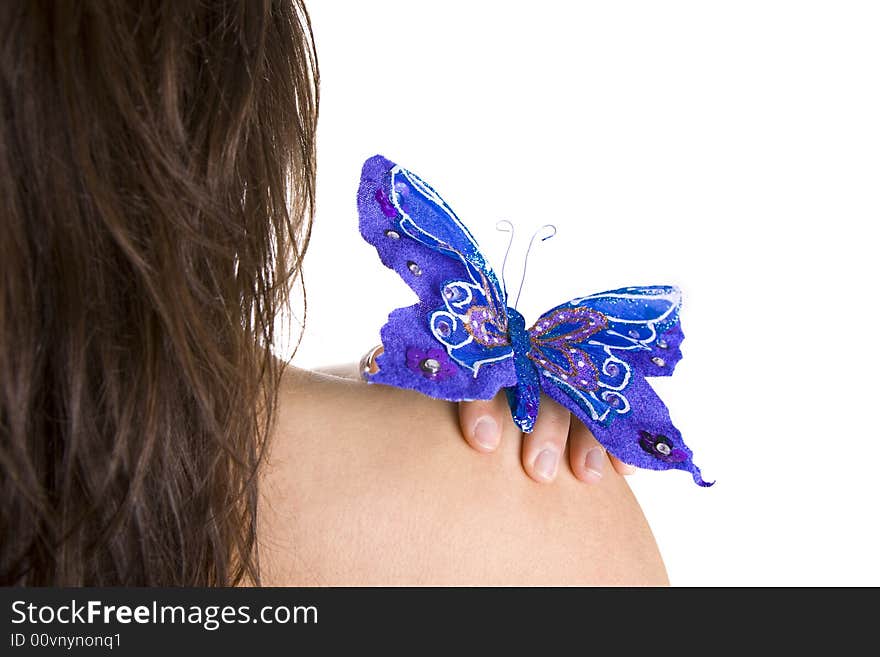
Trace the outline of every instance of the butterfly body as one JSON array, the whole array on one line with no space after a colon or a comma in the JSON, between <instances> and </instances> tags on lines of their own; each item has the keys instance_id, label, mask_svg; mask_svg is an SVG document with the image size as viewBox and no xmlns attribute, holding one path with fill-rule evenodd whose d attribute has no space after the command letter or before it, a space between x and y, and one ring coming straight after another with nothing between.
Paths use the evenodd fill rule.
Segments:
<instances>
[{"instance_id":1,"label":"butterfly body","mask_svg":"<svg viewBox=\"0 0 880 657\"><path fill-rule=\"evenodd\" d=\"M508 328L513 351L514 367L517 379L516 385L505 388L508 401L514 421L524 432L532 432L537 417L540 401L540 378L532 359L532 342L525 325L525 319L517 310L508 307Z\"/></svg>"},{"instance_id":2,"label":"butterfly body","mask_svg":"<svg viewBox=\"0 0 880 657\"><path fill-rule=\"evenodd\" d=\"M574 299L549 310L527 329L525 318L507 303L506 293L468 230L441 197L421 178L379 155L365 162L358 194L361 233L377 250L383 263L396 272L418 295L418 303L392 312L381 333L384 352L375 360L379 369L367 381L409 388L437 398L455 401L491 398L504 389L516 424L527 433L535 427L542 393L561 404L587 425L607 450L625 462L651 469L681 469L690 472L698 484L706 485L678 431L672 424L666 408L644 377L670 375L681 356L680 291L672 286L629 287Z\"/></svg>"}]
</instances>

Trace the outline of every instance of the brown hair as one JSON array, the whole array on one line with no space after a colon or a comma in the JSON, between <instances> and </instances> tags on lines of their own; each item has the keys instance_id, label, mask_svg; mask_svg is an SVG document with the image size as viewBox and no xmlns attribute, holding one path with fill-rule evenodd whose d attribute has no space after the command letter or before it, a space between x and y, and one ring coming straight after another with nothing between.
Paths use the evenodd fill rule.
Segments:
<instances>
[{"instance_id":1,"label":"brown hair","mask_svg":"<svg viewBox=\"0 0 880 657\"><path fill-rule=\"evenodd\" d=\"M257 467L274 415L282 364L271 356L276 317L298 275L313 215L318 73L309 20L301 0L255 0L90 2L80 1L0 2L0 213L0 584L61 585L221 585L259 581L255 536Z\"/></svg>"}]
</instances>

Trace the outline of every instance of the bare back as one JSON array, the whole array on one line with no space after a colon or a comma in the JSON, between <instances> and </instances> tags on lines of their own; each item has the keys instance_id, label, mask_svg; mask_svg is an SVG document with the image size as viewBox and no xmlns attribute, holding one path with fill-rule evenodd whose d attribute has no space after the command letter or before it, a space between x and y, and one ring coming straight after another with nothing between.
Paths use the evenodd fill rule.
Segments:
<instances>
[{"instance_id":1,"label":"bare back","mask_svg":"<svg viewBox=\"0 0 880 657\"><path fill-rule=\"evenodd\" d=\"M454 404L429 399L409 391L377 386L291 369L281 389L279 419L262 473L258 528L264 585L663 585L668 582L660 554L639 506L623 478L610 471L597 486L586 486L563 468L554 484L537 484L523 472L520 460L520 435L510 422L496 454L481 454L469 448L460 436Z\"/></svg>"}]
</instances>

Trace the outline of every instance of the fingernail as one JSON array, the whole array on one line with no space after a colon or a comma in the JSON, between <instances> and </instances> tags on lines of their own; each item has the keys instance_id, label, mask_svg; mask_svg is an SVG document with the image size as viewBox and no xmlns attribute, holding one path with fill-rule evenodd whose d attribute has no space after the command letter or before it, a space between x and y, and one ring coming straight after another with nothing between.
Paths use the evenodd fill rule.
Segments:
<instances>
[{"instance_id":1,"label":"fingernail","mask_svg":"<svg viewBox=\"0 0 880 657\"><path fill-rule=\"evenodd\" d=\"M491 416L486 416L479 419L476 423L474 429L474 440L482 447L488 450L492 450L496 448L500 441L500 436L497 423Z\"/></svg>"},{"instance_id":2,"label":"fingernail","mask_svg":"<svg viewBox=\"0 0 880 657\"><path fill-rule=\"evenodd\" d=\"M555 475L557 467L557 455L555 451L550 449L544 449L538 456L535 461L534 466L535 474L539 477L545 480L551 480Z\"/></svg>"},{"instance_id":3,"label":"fingernail","mask_svg":"<svg viewBox=\"0 0 880 657\"><path fill-rule=\"evenodd\" d=\"M593 447L586 454L584 465L587 472L593 475L597 478L601 478L606 458L601 447Z\"/></svg>"}]
</instances>

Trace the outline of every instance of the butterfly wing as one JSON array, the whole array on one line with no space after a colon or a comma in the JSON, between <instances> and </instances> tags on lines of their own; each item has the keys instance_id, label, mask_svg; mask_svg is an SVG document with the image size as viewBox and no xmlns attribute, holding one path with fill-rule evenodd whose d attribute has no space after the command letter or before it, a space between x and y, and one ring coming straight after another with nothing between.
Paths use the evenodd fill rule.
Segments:
<instances>
[{"instance_id":1,"label":"butterfly wing","mask_svg":"<svg viewBox=\"0 0 880 657\"><path fill-rule=\"evenodd\" d=\"M674 286L624 288L573 300L548 311L529 331L532 347L529 356L540 373L543 391L582 420L609 452L624 462L644 468L663 470L674 468L689 471L699 485L707 485L692 459L692 453L671 421L668 409L644 377L670 375L681 356L680 345L683 339L679 321L681 294Z\"/></svg>"},{"instance_id":2,"label":"butterfly wing","mask_svg":"<svg viewBox=\"0 0 880 657\"><path fill-rule=\"evenodd\" d=\"M397 272L419 297L418 303L392 312L381 333L384 352L375 360L379 370L367 379L371 382L410 388L431 396L447 400L490 399L503 387L513 385L516 380L507 332L506 300L501 286L470 233L440 196L419 177L378 154L364 163L357 199L362 237L377 249L383 264Z\"/></svg>"}]
</instances>

